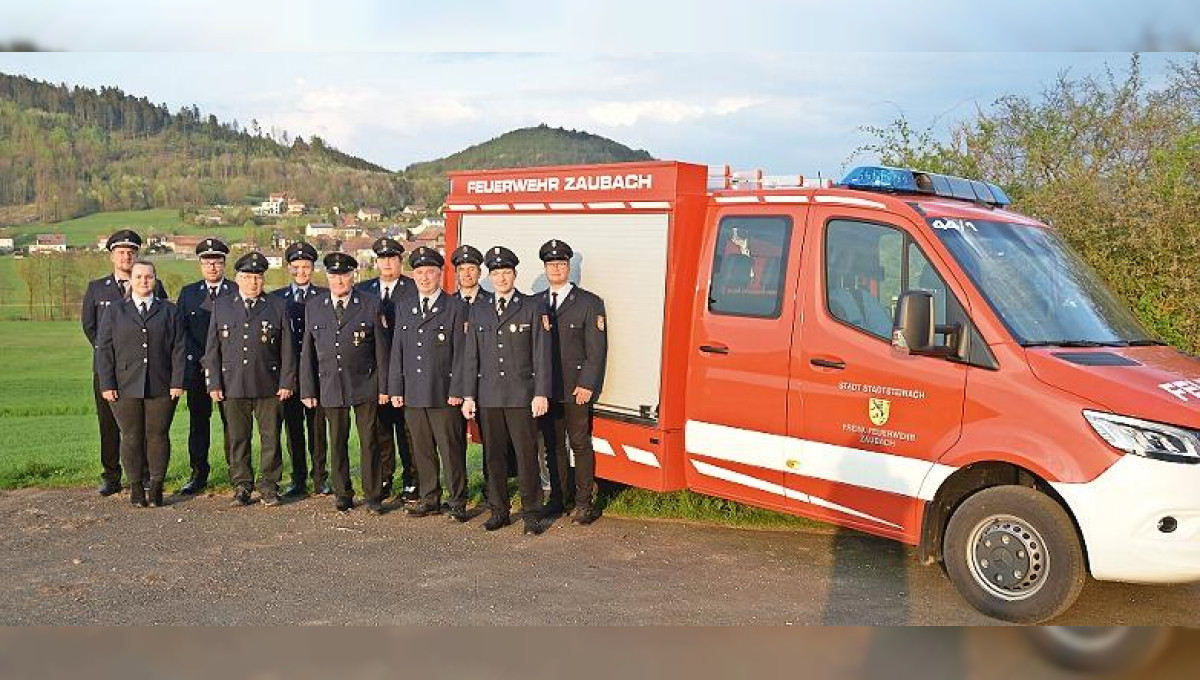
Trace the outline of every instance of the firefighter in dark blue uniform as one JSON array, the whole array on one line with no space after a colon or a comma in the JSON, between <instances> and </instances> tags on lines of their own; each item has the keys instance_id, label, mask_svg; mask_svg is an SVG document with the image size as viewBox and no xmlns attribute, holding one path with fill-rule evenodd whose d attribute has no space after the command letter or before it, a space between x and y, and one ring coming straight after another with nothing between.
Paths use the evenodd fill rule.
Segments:
<instances>
[{"instance_id":1,"label":"firefighter in dark blue uniform","mask_svg":"<svg viewBox=\"0 0 1200 680\"><path fill-rule=\"evenodd\" d=\"M376 447L378 441L376 429L378 405L389 401L387 379L390 348L384 330L379 298L353 290L352 283L357 261L345 253L330 253L324 259L330 289L307 303L305 332L301 360L301 397L308 408L323 407L328 421L330 444L330 464L337 510L344 511L353 507L353 489L350 478L348 449L350 416L352 409L359 438L363 496L370 511L375 514L383 514L380 462Z\"/></svg>"},{"instance_id":2,"label":"firefighter in dark blue uniform","mask_svg":"<svg viewBox=\"0 0 1200 680\"><path fill-rule=\"evenodd\" d=\"M81 309L81 324L90 346L95 347L100 323L104 313L112 304L121 302L130 296L130 279L132 266L143 241L135 231L125 229L113 233L105 243L114 269L112 274L88 283ZM121 491L120 431L109 402L102 398L97 373L93 369L93 387L100 434L100 454L103 471L102 478L98 491L103 497ZM168 300L167 292L155 277L155 298L162 300Z\"/></svg>"},{"instance_id":3,"label":"firefighter in dark blue uniform","mask_svg":"<svg viewBox=\"0 0 1200 680\"><path fill-rule=\"evenodd\" d=\"M467 521L466 424L459 407L463 400L451 390L456 365L461 362L465 337L463 330L469 306L440 289L445 259L438 252L421 246L409 258L417 293L410 303L396 305L388 390L394 406L403 407L413 446L413 458L418 470L419 502L406 508L409 514L418 517L441 513L441 469L445 469L448 488L448 504L451 516L461 522Z\"/></svg>"},{"instance_id":4,"label":"firefighter in dark blue uniform","mask_svg":"<svg viewBox=\"0 0 1200 680\"><path fill-rule=\"evenodd\" d=\"M282 415L291 462L291 486L283 493L284 497L295 498L306 495L310 460L313 492L325 495L333 493L327 478L326 457L328 440L325 416L322 407L308 408L303 405L298 391L282 403ZM302 346L307 302L329 289L313 284L311 279L318 253L312 245L301 241L289 245L284 254L293 283L270 293L286 301L290 327L297 349ZM299 351L297 351L297 375L299 368Z\"/></svg>"},{"instance_id":5,"label":"firefighter in dark blue uniform","mask_svg":"<svg viewBox=\"0 0 1200 680\"><path fill-rule=\"evenodd\" d=\"M282 470L280 442L280 404L296 390L296 348L289 326L286 304L279 297L263 295L263 275L270 266L265 256L255 251L242 255L235 264L238 293L218 300L212 314L204 363L210 396L217 402L224 402L229 450L229 475L234 488L234 505L250 505L255 476L251 464L251 442L254 420L258 423L260 447L260 495L264 506L278 505L278 486Z\"/></svg>"},{"instance_id":6,"label":"firefighter in dark blue uniform","mask_svg":"<svg viewBox=\"0 0 1200 680\"><path fill-rule=\"evenodd\" d=\"M189 495L198 493L206 488L209 475L210 425L213 408L213 403L207 387L201 362L205 353L211 311L217 299L235 293L235 285L225 277L226 258L229 252L228 246L218 239L206 238L196 245L202 279L182 288L176 302L185 324L186 353L187 362L184 385L186 391L189 416L189 430L188 447L191 475L188 481L180 490L180 494ZM219 407L224 432L224 409ZM225 453L228 457L228 447L225 441Z\"/></svg>"},{"instance_id":7,"label":"firefighter in dark blue uniform","mask_svg":"<svg viewBox=\"0 0 1200 680\"><path fill-rule=\"evenodd\" d=\"M183 393L186 347L183 322L176 306L153 292L158 285L154 265L140 260L131 267L130 298L112 304L104 314L97 334L95 364L102 398L110 405L120 429L120 453L130 488L130 500L136 506L163 506L163 484L170 458L170 428L178 399Z\"/></svg>"},{"instance_id":8,"label":"firefighter in dark blue uniform","mask_svg":"<svg viewBox=\"0 0 1200 680\"><path fill-rule=\"evenodd\" d=\"M508 465L506 453L510 442L515 451L525 534L541 534L544 529L541 519L541 491L537 453L537 419L546 413L551 392L551 356L550 321L545 307L535 298L516 291L514 287L518 258L511 250L497 245L487 251L486 262L496 301L489 305L476 304L471 306L467 324L465 350L457 392L464 396L463 413L470 420L478 412L484 414L480 426L488 463L488 500L492 515L484 526L489 531L501 528L510 522L507 488Z\"/></svg>"},{"instance_id":9,"label":"firefighter in dark blue uniform","mask_svg":"<svg viewBox=\"0 0 1200 680\"><path fill-rule=\"evenodd\" d=\"M537 296L549 312L552 330L554 379L549 411L540 421L543 446L550 474L551 492L544 514L548 516L562 513L573 497L576 505L572 522L588 525L600 517L593 502L595 460L592 442L593 406L602 388L607 358L607 335L604 303L601 298L570 281L572 249L565 241L554 239L543 244L539 251L549 287ZM567 449L568 439L575 459L573 475Z\"/></svg>"},{"instance_id":10,"label":"firefighter in dark blue uniform","mask_svg":"<svg viewBox=\"0 0 1200 680\"><path fill-rule=\"evenodd\" d=\"M378 449L381 460L381 493L384 500L392 495L397 453L402 467L401 478L401 498L406 501L415 500L417 495L416 470L412 459L410 439L407 434L403 410L395 407L389 402L378 407ZM415 285L410 278L402 275L402 255L405 249L397 240L387 237L376 239L372 246L380 276L361 282L355 287L358 291L377 296L385 320L384 333L390 343L393 334L396 305L411 299L415 292Z\"/></svg>"}]
</instances>

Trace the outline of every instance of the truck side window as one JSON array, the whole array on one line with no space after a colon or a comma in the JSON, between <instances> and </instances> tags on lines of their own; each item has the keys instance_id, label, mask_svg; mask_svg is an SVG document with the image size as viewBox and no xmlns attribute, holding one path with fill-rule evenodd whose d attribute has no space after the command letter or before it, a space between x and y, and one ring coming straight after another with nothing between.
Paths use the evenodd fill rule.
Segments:
<instances>
[{"instance_id":1,"label":"truck side window","mask_svg":"<svg viewBox=\"0 0 1200 680\"><path fill-rule=\"evenodd\" d=\"M945 282L919 248L904 231L882 225L845 220L833 220L827 226L825 245L826 298L829 311L836 318L882 339L890 339L897 300L902 293L912 290L926 290L934 293L937 324L946 323L948 298Z\"/></svg>"},{"instance_id":2,"label":"truck side window","mask_svg":"<svg viewBox=\"0 0 1200 680\"><path fill-rule=\"evenodd\" d=\"M759 217L727 217L721 220L718 232L709 291L708 311L717 314L766 318L776 318L780 315L792 221L787 216L763 216Z\"/></svg>"}]
</instances>

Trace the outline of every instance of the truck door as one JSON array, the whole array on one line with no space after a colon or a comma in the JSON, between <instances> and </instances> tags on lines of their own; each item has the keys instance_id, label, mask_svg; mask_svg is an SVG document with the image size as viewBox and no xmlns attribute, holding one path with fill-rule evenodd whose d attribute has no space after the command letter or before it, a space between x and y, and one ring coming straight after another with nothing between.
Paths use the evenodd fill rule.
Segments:
<instances>
[{"instance_id":1,"label":"truck door","mask_svg":"<svg viewBox=\"0 0 1200 680\"><path fill-rule=\"evenodd\" d=\"M890 341L896 300L904 290L923 289L934 293L938 324L968 319L958 300L966 299L937 270L921 245L922 234L901 218L876 211L821 204L810 214L811 247L805 257L804 288L815 292L802 302L801 341L795 347L792 369L799 395L789 415L789 432L793 437L785 462L787 494L795 510L901 539L918 530L911 517L920 506L919 491L935 460L958 440L961 427L967 366L939 358L910 356L892 348Z\"/></svg>"},{"instance_id":2,"label":"truck door","mask_svg":"<svg viewBox=\"0 0 1200 680\"><path fill-rule=\"evenodd\" d=\"M686 479L690 487L706 493L771 506L783 507L782 467L787 421L788 370L794 326L797 273L806 207L732 208L718 212L704 244L698 277L696 315L693 326L687 383L685 440L687 452Z\"/></svg>"}]
</instances>

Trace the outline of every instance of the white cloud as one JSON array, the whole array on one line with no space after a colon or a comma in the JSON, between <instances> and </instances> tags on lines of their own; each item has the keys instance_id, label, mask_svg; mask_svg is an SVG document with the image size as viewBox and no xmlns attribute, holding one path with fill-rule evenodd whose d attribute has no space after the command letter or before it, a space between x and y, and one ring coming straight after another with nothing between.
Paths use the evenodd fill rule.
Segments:
<instances>
[{"instance_id":1,"label":"white cloud","mask_svg":"<svg viewBox=\"0 0 1200 680\"><path fill-rule=\"evenodd\" d=\"M727 116L767 101L759 98L742 97L740 98L722 98L711 104L702 104L687 102L675 99L666 99L598 102L587 106L585 110L588 117L599 124L612 127L633 126L643 123L677 123L709 116Z\"/></svg>"}]
</instances>

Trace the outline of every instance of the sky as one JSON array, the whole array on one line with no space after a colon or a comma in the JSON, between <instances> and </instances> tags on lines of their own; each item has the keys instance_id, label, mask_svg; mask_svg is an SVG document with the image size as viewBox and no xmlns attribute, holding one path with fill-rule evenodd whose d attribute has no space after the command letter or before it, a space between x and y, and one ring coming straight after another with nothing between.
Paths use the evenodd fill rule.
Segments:
<instances>
[{"instance_id":1,"label":"sky","mask_svg":"<svg viewBox=\"0 0 1200 680\"><path fill-rule=\"evenodd\" d=\"M768 172L839 178L853 164L874 159L852 153L871 138L862 128L885 125L903 114L917 128L931 127L940 135L1005 94L1037 95L1060 75L1102 75L1109 66L1122 74L1129 65L1130 53L618 53L471 53L0 53L0 72L89 87L113 85L174 109L193 104L221 118L308 137L316 133L338 148L392 169L445 156L517 128L540 124L586 130L650 152L654 157ZM1151 84L1165 82L1170 63L1193 60L1192 54L1143 54L1143 69Z\"/></svg>"}]
</instances>

